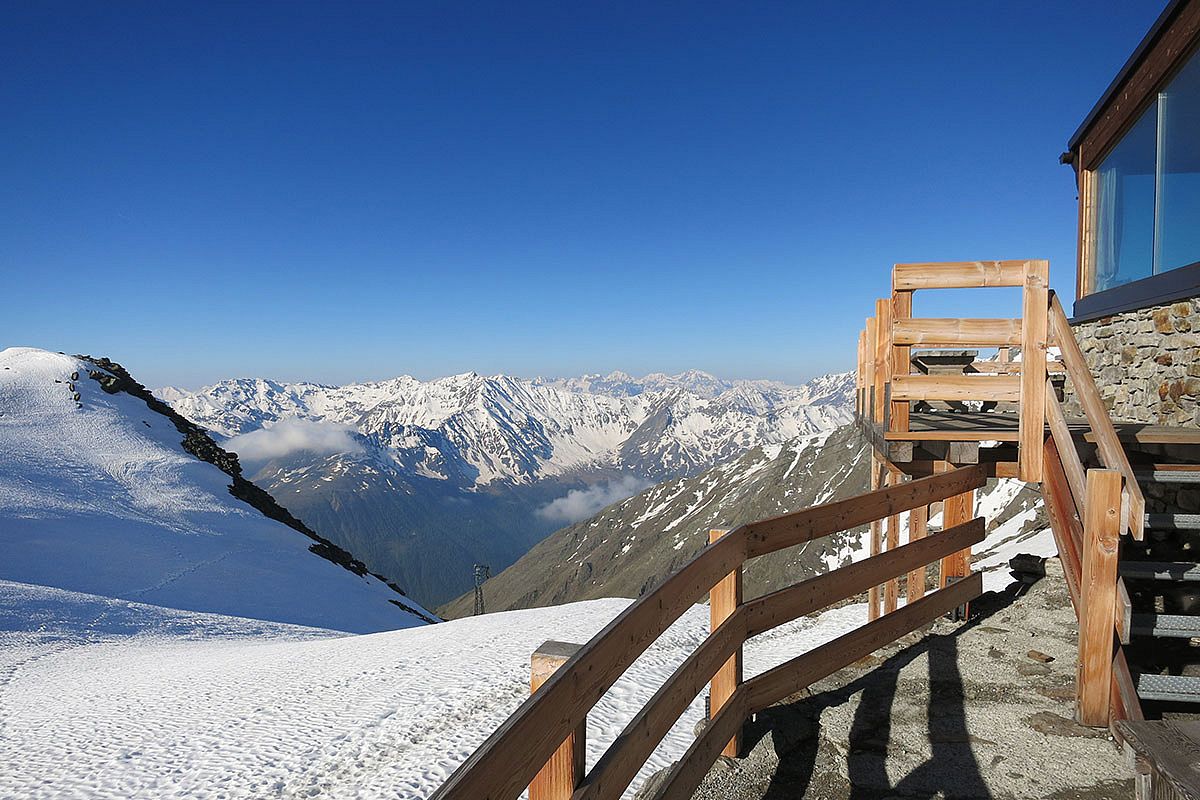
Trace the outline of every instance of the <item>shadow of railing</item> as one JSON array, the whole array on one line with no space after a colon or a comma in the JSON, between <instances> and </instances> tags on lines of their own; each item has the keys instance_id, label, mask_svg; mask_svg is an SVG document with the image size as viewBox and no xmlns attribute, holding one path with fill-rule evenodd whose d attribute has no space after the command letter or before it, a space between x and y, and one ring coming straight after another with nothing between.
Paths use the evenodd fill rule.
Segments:
<instances>
[{"instance_id":1,"label":"shadow of railing","mask_svg":"<svg viewBox=\"0 0 1200 800\"><path fill-rule=\"evenodd\" d=\"M861 695L847 737L845 759L846 787L819 787L856 800L874 800L890 796L977 798L992 797L978 764L966 717L966 696L959 663L959 637L1011 603L1028 589L1028 585L1019 585L1003 593L988 593L972 604L973 618L950 634L931 634L882 661L879 665L844 686L815 694L802 700L769 708L746 728L748 750L770 731L779 763L762 800L792 800L806 795L818 773L818 760L839 756L821 752L821 719L825 710L846 704L856 695ZM930 755L924 762L894 782L887 772L888 747L895 746L893 734L893 712L902 670L920 657L927 656L929 689L926 726Z\"/></svg>"}]
</instances>

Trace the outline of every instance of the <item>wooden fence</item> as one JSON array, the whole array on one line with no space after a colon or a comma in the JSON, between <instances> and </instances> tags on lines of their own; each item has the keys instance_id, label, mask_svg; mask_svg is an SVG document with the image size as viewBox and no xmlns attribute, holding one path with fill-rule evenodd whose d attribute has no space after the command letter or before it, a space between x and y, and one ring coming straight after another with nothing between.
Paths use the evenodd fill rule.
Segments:
<instances>
[{"instance_id":1,"label":"wooden fence","mask_svg":"<svg viewBox=\"0 0 1200 800\"><path fill-rule=\"evenodd\" d=\"M748 601L741 598L740 575L746 560L903 513L970 495L987 481L984 468L969 466L883 488L855 497L713 533L708 544L694 559L634 603L540 683L540 687L434 793L435 800L510 800L537 778L533 800L610 800L620 797L657 746L695 697L711 682L711 721L672 771L657 797L688 798L721 752L736 753L740 729L749 715L781 700L980 595L981 575L971 574L887 614L750 680L742 680L740 654L747 639L905 575L924 590L926 566L983 540L984 520L972 518L853 564ZM634 717L590 771L584 772L582 752L587 713L643 651L689 608L709 594L713 630Z\"/></svg>"}]
</instances>

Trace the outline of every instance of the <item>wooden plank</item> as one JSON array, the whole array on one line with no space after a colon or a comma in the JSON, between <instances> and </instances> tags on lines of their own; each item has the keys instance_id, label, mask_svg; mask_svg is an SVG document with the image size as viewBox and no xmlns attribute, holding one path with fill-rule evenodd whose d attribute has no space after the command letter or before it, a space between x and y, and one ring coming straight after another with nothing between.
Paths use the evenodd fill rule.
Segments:
<instances>
[{"instance_id":1,"label":"wooden plank","mask_svg":"<svg viewBox=\"0 0 1200 800\"><path fill-rule=\"evenodd\" d=\"M968 577L863 626L839 637L746 682L742 687L749 693L747 711L753 713L761 710L829 675L944 614L978 597L982 592L982 573L974 573Z\"/></svg>"},{"instance_id":2,"label":"wooden plank","mask_svg":"<svg viewBox=\"0 0 1200 800\"><path fill-rule=\"evenodd\" d=\"M928 524L929 510L928 506L920 506L909 511L909 543L913 544L922 540L928 535ZM910 571L907 576L906 589L906 602L911 604L925 595L927 571L926 565L922 565Z\"/></svg>"},{"instance_id":3,"label":"wooden plank","mask_svg":"<svg viewBox=\"0 0 1200 800\"><path fill-rule=\"evenodd\" d=\"M1117 470L1125 479L1128 513L1125 525L1136 540L1141 540L1144 533L1145 501L1094 381L1087 363L1070 327L1057 296L1051 293L1049 323L1054 342L1059 347L1080 404L1095 436L1098 454L1102 464L1109 469Z\"/></svg>"},{"instance_id":4,"label":"wooden plank","mask_svg":"<svg viewBox=\"0 0 1200 800\"><path fill-rule=\"evenodd\" d=\"M1021 370L1021 362L1014 362L1006 364L1001 364L994 361L975 361L970 364L970 371L986 374L1019 374ZM1061 374L1066 371L1061 361L1047 359L1046 364L1048 374Z\"/></svg>"},{"instance_id":5,"label":"wooden plank","mask_svg":"<svg viewBox=\"0 0 1200 800\"><path fill-rule=\"evenodd\" d=\"M949 528L965 523L974 516L974 489L946 498L943 503L943 527ZM952 582L960 579L970 573L970 548L949 555L940 559L939 586L944 588ZM950 464L943 462L942 471L948 471L952 468Z\"/></svg>"},{"instance_id":6,"label":"wooden plank","mask_svg":"<svg viewBox=\"0 0 1200 800\"><path fill-rule=\"evenodd\" d=\"M965 523L918 539L902 546L757 598L746 603L746 636L751 637L855 595L892 577L904 574L949 554L983 541L985 534L985 521L980 517Z\"/></svg>"},{"instance_id":7,"label":"wooden plank","mask_svg":"<svg viewBox=\"0 0 1200 800\"><path fill-rule=\"evenodd\" d=\"M949 442L980 442L989 441L1016 442L1020 439L1018 431L992 430L975 430L961 429L942 431L922 430L906 432L888 432L884 433L886 441Z\"/></svg>"},{"instance_id":8,"label":"wooden plank","mask_svg":"<svg viewBox=\"0 0 1200 800\"><path fill-rule=\"evenodd\" d=\"M740 650L746 638L746 608L736 611L679 666L625 727L589 773L573 796L571 800L618 800L660 742L708 681L736 650Z\"/></svg>"},{"instance_id":9,"label":"wooden plank","mask_svg":"<svg viewBox=\"0 0 1200 800\"><path fill-rule=\"evenodd\" d=\"M1153 793L1146 797L1176 800L1195 800L1200 797L1200 770L1196 767L1200 762L1200 721L1185 719L1128 721L1119 726L1124 744L1145 761L1151 770Z\"/></svg>"},{"instance_id":10,"label":"wooden plank","mask_svg":"<svg viewBox=\"0 0 1200 800\"><path fill-rule=\"evenodd\" d=\"M746 558L756 557L833 533L852 529L883 518L978 488L986 485L986 471L981 465L972 465L878 490L862 495L817 506L749 524L744 527L746 542Z\"/></svg>"},{"instance_id":11,"label":"wooden plank","mask_svg":"<svg viewBox=\"0 0 1200 800\"><path fill-rule=\"evenodd\" d=\"M1049 303L1048 295L1049 262L1044 260L1033 260L1028 263L1023 290L1023 307L1021 339L1022 357L1020 379L1020 436L1018 458L1021 481L1040 482L1042 475L1042 462L1045 425L1046 375L1045 365L1047 353Z\"/></svg>"},{"instance_id":12,"label":"wooden plank","mask_svg":"<svg viewBox=\"0 0 1200 800\"><path fill-rule=\"evenodd\" d=\"M910 375L895 377L892 381L891 396L893 400L921 401L938 400L976 400L983 401L1016 402L1020 400L1021 376L1000 375L990 376L952 375Z\"/></svg>"},{"instance_id":13,"label":"wooden plank","mask_svg":"<svg viewBox=\"0 0 1200 800\"><path fill-rule=\"evenodd\" d=\"M1134 682L1122 647L1118 647L1114 656L1113 665L1113 711L1116 720L1143 720L1144 716Z\"/></svg>"},{"instance_id":14,"label":"wooden plank","mask_svg":"<svg viewBox=\"0 0 1200 800\"><path fill-rule=\"evenodd\" d=\"M677 764L664 785L656 796L656 800L689 800L720 754L723 744L741 728L747 715L747 691L739 689L722 710L711 721L700 737L695 740Z\"/></svg>"},{"instance_id":15,"label":"wooden plank","mask_svg":"<svg viewBox=\"0 0 1200 800\"><path fill-rule=\"evenodd\" d=\"M911 348L895 342L893 335L892 361L891 372L893 376L910 374L912 369L911 358ZM896 322L906 320L912 317L912 291L893 291L892 296L893 318ZM892 400L890 411L890 429L894 431L906 431L909 427L910 406L909 402Z\"/></svg>"},{"instance_id":16,"label":"wooden plank","mask_svg":"<svg viewBox=\"0 0 1200 800\"><path fill-rule=\"evenodd\" d=\"M1022 260L1002 261L944 262L896 264L893 269L893 287L897 290L948 288L1005 287L1023 287L1027 262Z\"/></svg>"},{"instance_id":17,"label":"wooden plank","mask_svg":"<svg viewBox=\"0 0 1200 800\"><path fill-rule=\"evenodd\" d=\"M881 611L881 582L878 581L868 589L868 621L878 618ZM882 533L880 520L871 520L869 527L869 553L871 557L876 557L882 550ZM883 466L879 456L873 450L870 461L871 473L869 477L870 490L875 491L880 488Z\"/></svg>"},{"instance_id":18,"label":"wooden plank","mask_svg":"<svg viewBox=\"0 0 1200 800\"><path fill-rule=\"evenodd\" d=\"M544 684L536 695L529 698L469 756L431 796L431 800L513 800L530 782L536 773L630 664L686 610L707 593L716 582L745 560L745 528L737 529L707 547L653 591L635 601L587 643L582 650Z\"/></svg>"},{"instance_id":19,"label":"wooden plank","mask_svg":"<svg viewBox=\"0 0 1200 800\"><path fill-rule=\"evenodd\" d=\"M876 304L876 315L875 378L876 384L875 407L876 421L880 423L885 430L889 429L889 403L888 394L892 378L891 361L892 357L890 340L891 330L892 310L890 299L877 299Z\"/></svg>"},{"instance_id":20,"label":"wooden plank","mask_svg":"<svg viewBox=\"0 0 1200 800\"><path fill-rule=\"evenodd\" d=\"M1118 641L1123 644L1130 643L1132 632L1132 602L1123 578L1118 577L1116 584L1117 591L1116 598L1114 620Z\"/></svg>"},{"instance_id":21,"label":"wooden plank","mask_svg":"<svg viewBox=\"0 0 1200 800\"><path fill-rule=\"evenodd\" d=\"M733 615L742 602L742 567L740 563L735 569L719 581L710 592L710 632L714 632L729 618ZM743 651L740 645L713 677L710 686L710 713L716 713L728 700L742 682L743 663ZM737 758L741 740L739 732L726 746L721 754ZM709 531L709 543L713 542L727 534L728 530L714 529Z\"/></svg>"},{"instance_id":22,"label":"wooden plank","mask_svg":"<svg viewBox=\"0 0 1200 800\"><path fill-rule=\"evenodd\" d=\"M884 586L884 614L895 612L898 606L899 586L898 577L894 575L888 578ZM886 551L895 551L899 546L899 514L892 514L887 517L886 536ZM890 470L887 477L888 485L900 485L903 481L903 475Z\"/></svg>"},{"instance_id":23,"label":"wooden plank","mask_svg":"<svg viewBox=\"0 0 1200 800\"><path fill-rule=\"evenodd\" d=\"M1070 489L1071 497L1075 509L1082 517L1082 503L1085 496L1085 471L1063 412L1061 405L1051 387L1047 386L1046 401L1046 416L1064 474Z\"/></svg>"},{"instance_id":24,"label":"wooden plank","mask_svg":"<svg viewBox=\"0 0 1200 800\"><path fill-rule=\"evenodd\" d=\"M585 771L586 739L586 718L567 737L533 779L529 787L529 800L568 800L582 779ZM531 694L535 694L540 687L580 649L581 645L550 641L543 644L531 657Z\"/></svg>"},{"instance_id":25,"label":"wooden plank","mask_svg":"<svg viewBox=\"0 0 1200 800\"><path fill-rule=\"evenodd\" d=\"M864 330L859 333L857 349L856 386L856 413L860 415L864 413L865 406L864 401L865 372L864 357L866 332Z\"/></svg>"},{"instance_id":26,"label":"wooden plank","mask_svg":"<svg viewBox=\"0 0 1200 800\"><path fill-rule=\"evenodd\" d=\"M1081 599L1080 588L1082 569L1080 550L1082 539L1082 524L1076 516L1070 490L1054 440L1050 438L1046 440L1042 492L1045 506L1062 565L1070 599L1078 619L1081 612Z\"/></svg>"},{"instance_id":27,"label":"wooden plank","mask_svg":"<svg viewBox=\"0 0 1200 800\"><path fill-rule=\"evenodd\" d=\"M937 318L916 318L898 319L893 322L893 337L896 344L915 345L930 347L995 347L1021 344L1021 319Z\"/></svg>"},{"instance_id":28,"label":"wooden plank","mask_svg":"<svg viewBox=\"0 0 1200 800\"><path fill-rule=\"evenodd\" d=\"M1087 473L1084 532L1083 564L1077 690L1077 717L1081 724L1099 727L1108 725L1111 694L1114 635L1114 618L1116 611L1117 554L1121 521L1120 517L1122 480L1120 474L1113 470L1092 469Z\"/></svg>"},{"instance_id":29,"label":"wooden plank","mask_svg":"<svg viewBox=\"0 0 1200 800\"><path fill-rule=\"evenodd\" d=\"M1192 446L1200 444L1200 428L1194 428L1175 426L1148 425L1139 423L1115 423L1113 427L1119 441L1141 444L1167 444L1185 446ZM1086 441L1095 443L1097 439L1093 432L1089 432L1084 437Z\"/></svg>"}]
</instances>

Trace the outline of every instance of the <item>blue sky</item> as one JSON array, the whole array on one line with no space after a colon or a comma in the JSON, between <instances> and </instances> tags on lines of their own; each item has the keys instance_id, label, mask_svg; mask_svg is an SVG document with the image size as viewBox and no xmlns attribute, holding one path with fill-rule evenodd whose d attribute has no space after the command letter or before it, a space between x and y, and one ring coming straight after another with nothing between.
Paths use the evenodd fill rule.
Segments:
<instances>
[{"instance_id":1,"label":"blue sky","mask_svg":"<svg viewBox=\"0 0 1200 800\"><path fill-rule=\"evenodd\" d=\"M196 386L223 377L250 375L338 382L408 373L424 378L472 370L523 375L699 368L724 376L794 380L852 366L856 333L896 261L1046 257L1058 290L1073 292L1075 197L1071 171L1056 162L1068 139L1161 10L1161 3L312 3L6 3L0 36L1 272L0 344L109 355L150 385ZM1012 296L1001 294L969 314L1015 314ZM918 300L917 313L968 313L943 302Z\"/></svg>"}]
</instances>

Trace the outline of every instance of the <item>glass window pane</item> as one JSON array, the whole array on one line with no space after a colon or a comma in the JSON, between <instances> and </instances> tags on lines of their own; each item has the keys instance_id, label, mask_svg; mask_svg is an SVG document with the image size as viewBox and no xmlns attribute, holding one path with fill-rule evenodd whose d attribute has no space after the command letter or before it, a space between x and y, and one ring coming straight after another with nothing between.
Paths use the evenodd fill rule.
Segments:
<instances>
[{"instance_id":1,"label":"glass window pane","mask_svg":"<svg viewBox=\"0 0 1200 800\"><path fill-rule=\"evenodd\" d=\"M1095 269L1093 291L1100 291L1151 275L1153 271L1157 107L1152 105L1097 168L1097 224Z\"/></svg>"},{"instance_id":2,"label":"glass window pane","mask_svg":"<svg viewBox=\"0 0 1200 800\"><path fill-rule=\"evenodd\" d=\"M1200 262L1200 58L1194 56L1159 96L1159 185L1156 254L1156 273Z\"/></svg>"}]
</instances>

